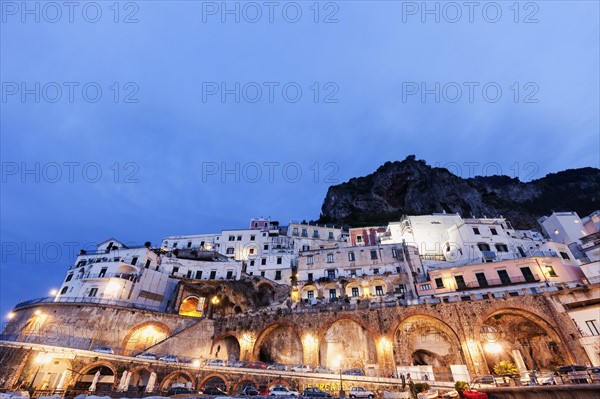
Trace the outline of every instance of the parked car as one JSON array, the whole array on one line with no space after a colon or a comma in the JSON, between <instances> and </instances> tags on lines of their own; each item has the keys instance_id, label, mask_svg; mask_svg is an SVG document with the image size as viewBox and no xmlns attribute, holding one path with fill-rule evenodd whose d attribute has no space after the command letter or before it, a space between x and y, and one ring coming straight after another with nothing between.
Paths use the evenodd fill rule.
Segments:
<instances>
[{"instance_id":1,"label":"parked car","mask_svg":"<svg viewBox=\"0 0 600 399\"><path fill-rule=\"evenodd\" d=\"M207 366L215 366L222 367L226 366L226 362L224 360L220 359L210 359L212 360L208 360L206 363Z\"/></svg>"},{"instance_id":2,"label":"parked car","mask_svg":"<svg viewBox=\"0 0 600 399\"><path fill-rule=\"evenodd\" d=\"M255 369L266 369L267 367L267 365L265 363L261 362L250 362L245 365L246 368Z\"/></svg>"},{"instance_id":3,"label":"parked car","mask_svg":"<svg viewBox=\"0 0 600 399\"><path fill-rule=\"evenodd\" d=\"M311 372L312 370L310 366L301 364L295 364L297 365L293 365L290 367L290 371L297 372Z\"/></svg>"},{"instance_id":4,"label":"parked car","mask_svg":"<svg viewBox=\"0 0 600 399\"><path fill-rule=\"evenodd\" d=\"M364 376L365 374L363 370L358 368L351 368L353 369L348 369L343 371L342 374L345 375Z\"/></svg>"},{"instance_id":5,"label":"parked car","mask_svg":"<svg viewBox=\"0 0 600 399\"><path fill-rule=\"evenodd\" d=\"M291 391L291 390L284 386L275 386L271 388L269 392L269 396L290 396L297 397L299 396L298 392Z\"/></svg>"},{"instance_id":6,"label":"parked car","mask_svg":"<svg viewBox=\"0 0 600 399\"><path fill-rule=\"evenodd\" d=\"M588 383L590 379L587 370L587 366L577 365L569 365L565 366L559 367L557 371L563 380L564 380L565 375L569 383L574 383L578 384L583 383Z\"/></svg>"},{"instance_id":7,"label":"parked car","mask_svg":"<svg viewBox=\"0 0 600 399\"><path fill-rule=\"evenodd\" d=\"M590 377L592 383L600 383L600 367L592 367L588 369L588 373Z\"/></svg>"},{"instance_id":8,"label":"parked car","mask_svg":"<svg viewBox=\"0 0 600 399\"><path fill-rule=\"evenodd\" d=\"M136 358L144 359L155 360L157 359L157 357L154 353L146 352L147 353L143 353L136 356Z\"/></svg>"},{"instance_id":9,"label":"parked car","mask_svg":"<svg viewBox=\"0 0 600 399\"><path fill-rule=\"evenodd\" d=\"M92 350L95 352L107 354L114 354L114 352L112 348L108 347L99 347Z\"/></svg>"},{"instance_id":10,"label":"parked car","mask_svg":"<svg viewBox=\"0 0 600 399\"><path fill-rule=\"evenodd\" d=\"M349 396L351 398L366 398L373 399L375 395L372 391L368 391L362 387L358 386L357 387L353 387L350 389Z\"/></svg>"},{"instance_id":11,"label":"parked car","mask_svg":"<svg viewBox=\"0 0 600 399\"><path fill-rule=\"evenodd\" d=\"M241 360L234 360L236 361L228 362L228 366L230 367L241 368L246 367L246 362Z\"/></svg>"},{"instance_id":12,"label":"parked car","mask_svg":"<svg viewBox=\"0 0 600 399\"><path fill-rule=\"evenodd\" d=\"M332 396L330 393L323 391L318 388L310 387L304 389L303 394L303 395L307 397L326 398L331 398Z\"/></svg>"},{"instance_id":13,"label":"parked car","mask_svg":"<svg viewBox=\"0 0 600 399\"><path fill-rule=\"evenodd\" d=\"M198 393L191 388L181 387L174 387L169 390L167 394L169 396L177 395L182 394L190 394L195 395Z\"/></svg>"},{"instance_id":14,"label":"parked car","mask_svg":"<svg viewBox=\"0 0 600 399\"><path fill-rule=\"evenodd\" d=\"M553 372L544 372L537 375L537 381L538 385L554 385L556 384L555 377L555 373Z\"/></svg>"},{"instance_id":15,"label":"parked car","mask_svg":"<svg viewBox=\"0 0 600 399\"><path fill-rule=\"evenodd\" d=\"M161 361L170 362L179 362L179 359L174 355L167 355L163 357L162 356L159 360Z\"/></svg>"},{"instance_id":16,"label":"parked car","mask_svg":"<svg viewBox=\"0 0 600 399\"><path fill-rule=\"evenodd\" d=\"M247 396L257 396L260 394L258 390L252 386L250 385L245 387L244 388L242 391L242 395Z\"/></svg>"},{"instance_id":17,"label":"parked car","mask_svg":"<svg viewBox=\"0 0 600 399\"><path fill-rule=\"evenodd\" d=\"M284 364L279 363L275 363L267 366L267 370L274 370L281 371L285 371L287 370L287 366Z\"/></svg>"},{"instance_id":18,"label":"parked car","mask_svg":"<svg viewBox=\"0 0 600 399\"><path fill-rule=\"evenodd\" d=\"M496 386L496 381L493 375L486 375L477 378L472 381L471 385L475 386L478 385L491 385Z\"/></svg>"},{"instance_id":19,"label":"parked car","mask_svg":"<svg viewBox=\"0 0 600 399\"><path fill-rule=\"evenodd\" d=\"M217 387L213 386L208 386L210 387L206 387L203 389L203 393L204 395L217 396L227 396L227 393L221 389Z\"/></svg>"},{"instance_id":20,"label":"parked car","mask_svg":"<svg viewBox=\"0 0 600 399\"><path fill-rule=\"evenodd\" d=\"M334 371L326 367L322 366L317 366L314 370L315 373L333 374L334 374Z\"/></svg>"},{"instance_id":21,"label":"parked car","mask_svg":"<svg viewBox=\"0 0 600 399\"><path fill-rule=\"evenodd\" d=\"M260 385L258 389L260 395L263 396L268 396L269 392L268 386L266 385Z\"/></svg>"}]
</instances>

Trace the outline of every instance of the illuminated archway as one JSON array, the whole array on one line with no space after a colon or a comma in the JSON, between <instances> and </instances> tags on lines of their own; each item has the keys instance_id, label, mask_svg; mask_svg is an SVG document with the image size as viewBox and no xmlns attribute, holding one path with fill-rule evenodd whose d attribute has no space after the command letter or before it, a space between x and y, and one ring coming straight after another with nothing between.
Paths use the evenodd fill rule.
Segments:
<instances>
[{"instance_id":1,"label":"illuminated archway","mask_svg":"<svg viewBox=\"0 0 600 399\"><path fill-rule=\"evenodd\" d=\"M116 378L116 368L111 363L104 361L99 361L86 366L80 371L77 373L78 379L74 388L78 390L88 390L96 377L96 375L99 371L99 376L96 385L95 393L104 392L112 392Z\"/></svg>"},{"instance_id":2,"label":"illuminated archway","mask_svg":"<svg viewBox=\"0 0 600 399\"><path fill-rule=\"evenodd\" d=\"M240 359L240 346L239 342L236 337L230 335L226 335L221 337L215 341L211 349L210 353L214 358L221 359L228 361L235 361Z\"/></svg>"},{"instance_id":3,"label":"illuminated archway","mask_svg":"<svg viewBox=\"0 0 600 399\"><path fill-rule=\"evenodd\" d=\"M377 365L377 352L372 332L362 323L349 318L344 318L335 321L328 325L323 332L319 341L320 342L319 353L320 365L333 369L364 368L368 365Z\"/></svg>"},{"instance_id":4,"label":"illuminated archway","mask_svg":"<svg viewBox=\"0 0 600 399\"><path fill-rule=\"evenodd\" d=\"M171 331L165 324L158 322L146 322L134 327L125 337L123 346L125 355L135 354L143 351L161 341L171 335Z\"/></svg>"},{"instance_id":5,"label":"illuminated archway","mask_svg":"<svg viewBox=\"0 0 600 399\"><path fill-rule=\"evenodd\" d=\"M254 347L254 359L265 362L289 364L298 364L302 363L303 355L302 343L299 335L295 327L291 325L282 323L277 323L264 330L258 338Z\"/></svg>"},{"instance_id":6,"label":"illuminated archway","mask_svg":"<svg viewBox=\"0 0 600 399\"><path fill-rule=\"evenodd\" d=\"M183 316L196 317L200 317L203 315L204 299L203 297L201 301L201 299L195 296L189 296L183 300L180 306L179 311L179 315Z\"/></svg>"},{"instance_id":7,"label":"illuminated archway","mask_svg":"<svg viewBox=\"0 0 600 399\"><path fill-rule=\"evenodd\" d=\"M128 391L138 392L144 392L146 387L148 384L152 371L153 370L145 366L141 366L131 370L132 374L129 381L129 385L127 388Z\"/></svg>"},{"instance_id":8,"label":"illuminated archway","mask_svg":"<svg viewBox=\"0 0 600 399\"><path fill-rule=\"evenodd\" d=\"M187 386L194 386L194 379L193 375L186 371L175 371L166 376L163 380L160 385L161 387L161 391L167 391L172 388L174 384L183 384Z\"/></svg>"}]
</instances>

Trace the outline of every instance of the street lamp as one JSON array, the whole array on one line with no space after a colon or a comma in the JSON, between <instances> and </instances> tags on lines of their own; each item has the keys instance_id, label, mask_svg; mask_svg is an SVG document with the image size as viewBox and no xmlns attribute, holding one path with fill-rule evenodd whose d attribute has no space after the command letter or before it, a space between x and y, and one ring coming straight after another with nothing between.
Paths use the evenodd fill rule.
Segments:
<instances>
[{"instance_id":1,"label":"street lamp","mask_svg":"<svg viewBox=\"0 0 600 399\"><path fill-rule=\"evenodd\" d=\"M337 355L334 361L334 364L338 365L339 369L340 386L339 393L339 397L341 398L345 396L345 393L343 389L342 370L342 365L343 357L341 354Z\"/></svg>"},{"instance_id":2,"label":"street lamp","mask_svg":"<svg viewBox=\"0 0 600 399\"><path fill-rule=\"evenodd\" d=\"M216 295L212 297L210 301L211 303L210 313L209 318L212 320L215 307L220 303L220 299Z\"/></svg>"}]
</instances>

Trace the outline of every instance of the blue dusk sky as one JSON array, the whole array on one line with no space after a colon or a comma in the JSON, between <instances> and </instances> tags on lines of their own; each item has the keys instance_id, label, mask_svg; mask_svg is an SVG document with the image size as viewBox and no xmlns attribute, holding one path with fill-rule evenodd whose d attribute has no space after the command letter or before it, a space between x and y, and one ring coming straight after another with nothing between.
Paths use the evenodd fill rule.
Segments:
<instances>
[{"instance_id":1,"label":"blue dusk sky","mask_svg":"<svg viewBox=\"0 0 600 399\"><path fill-rule=\"evenodd\" d=\"M160 242L165 235L204 233L245 226L252 217L270 217L281 222L317 218L328 186L373 172L379 165L414 154L432 165L446 166L461 176L502 173L528 181L562 169L599 165L599 1L476 2L470 7L461 2L345 1L247 2L169 1L116 1L76 2L71 8L62 2L2 0L1 5L1 156L2 160L0 306L3 316L19 301L48 295L49 289L59 287L79 248L113 237L129 243Z\"/></svg>"}]
</instances>

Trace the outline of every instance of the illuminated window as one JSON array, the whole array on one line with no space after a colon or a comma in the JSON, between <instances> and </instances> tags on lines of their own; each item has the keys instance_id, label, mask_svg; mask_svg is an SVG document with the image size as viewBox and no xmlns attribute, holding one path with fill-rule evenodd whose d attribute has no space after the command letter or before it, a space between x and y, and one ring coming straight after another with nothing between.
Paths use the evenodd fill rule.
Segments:
<instances>
[{"instance_id":1,"label":"illuminated window","mask_svg":"<svg viewBox=\"0 0 600 399\"><path fill-rule=\"evenodd\" d=\"M558 277L552 266L548 265L546 265L546 270L549 276L552 277Z\"/></svg>"},{"instance_id":2,"label":"illuminated window","mask_svg":"<svg viewBox=\"0 0 600 399\"><path fill-rule=\"evenodd\" d=\"M359 291L358 287L352 287L351 292L352 292L352 296L354 297L358 297L359 295Z\"/></svg>"}]
</instances>

